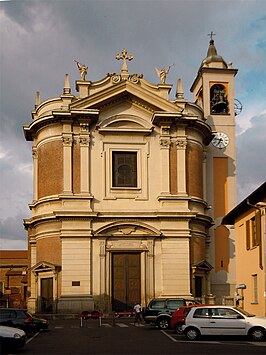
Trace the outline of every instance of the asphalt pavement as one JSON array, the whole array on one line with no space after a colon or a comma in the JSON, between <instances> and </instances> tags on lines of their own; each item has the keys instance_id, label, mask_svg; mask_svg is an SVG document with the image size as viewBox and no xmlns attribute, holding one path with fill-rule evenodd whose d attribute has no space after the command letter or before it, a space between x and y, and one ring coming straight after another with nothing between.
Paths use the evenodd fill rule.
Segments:
<instances>
[{"instance_id":1,"label":"asphalt pavement","mask_svg":"<svg viewBox=\"0 0 266 355\"><path fill-rule=\"evenodd\" d=\"M43 355L47 354L51 355L62 354L70 355L77 354L181 354L197 354L201 355L212 354L224 354L228 355L233 354L246 354L253 355L266 353L266 342L254 343L249 341L245 338L203 338L196 342L187 341L183 335L176 335L172 330L162 331L154 327L142 324L134 327L134 319L130 318L103 319L94 320L90 319L85 321L81 324L80 319L64 320L56 320L50 321L50 325L48 329L41 332L28 339L28 341L24 348L18 351L17 354L24 355L30 354L39 355Z\"/></svg>"}]
</instances>

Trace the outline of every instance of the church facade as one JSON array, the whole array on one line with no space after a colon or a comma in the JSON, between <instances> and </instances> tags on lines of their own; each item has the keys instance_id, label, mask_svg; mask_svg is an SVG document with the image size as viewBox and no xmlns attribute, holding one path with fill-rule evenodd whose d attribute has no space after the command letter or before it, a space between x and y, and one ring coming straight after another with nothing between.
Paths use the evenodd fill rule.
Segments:
<instances>
[{"instance_id":1,"label":"church facade","mask_svg":"<svg viewBox=\"0 0 266 355\"><path fill-rule=\"evenodd\" d=\"M175 100L168 97L173 85L165 84L167 72L163 67L158 73L161 83L153 84L145 80L142 74L130 74L127 64L133 57L124 50L115 57L122 60L121 73L113 73L96 82L86 81L87 67L77 62L81 77L76 83L77 95L72 95L68 75L66 75L62 95L42 102L37 92L35 108L32 113L32 122L24 127L25 139L32 142L34 173L34 196L30 208L32 212L31 218L23 221L28 232L30 261L29 270L29 292L28 307L31 311L54 312L62 313L96 309L106 312L130 310L135 302L140 302L144 307L153 297L194 297L206 302L220 301L233 295L235 284L233 253L234 239L231 231L221 224L222 217L236 205L234 79L237 72L219 56L211 38L207 56L201 63L197 76L191 88L195 99L193 103L185 100L181 80L177 82Z\"/></svg>"}]
</instances>

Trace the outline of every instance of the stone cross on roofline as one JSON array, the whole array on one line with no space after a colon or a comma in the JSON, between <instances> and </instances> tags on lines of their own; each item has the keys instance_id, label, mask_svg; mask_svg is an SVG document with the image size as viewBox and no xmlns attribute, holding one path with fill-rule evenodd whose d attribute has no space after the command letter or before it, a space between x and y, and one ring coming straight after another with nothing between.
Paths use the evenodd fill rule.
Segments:
<instances>
[{"instance_id":1,"label":"stone cross on roofline","mask_svg":"<svg viewBox=\"0 0 266 355\"><path fill-rule=\"evenodd\" d=\"M211 32L211 33L206 36L210 36L210 40L212 41L213 40L213 36L217 35L212 31Z\"/></svg>"},{"instance_id":2,"label":"stone cross on roofline","mask_svg":"<svg viewBox=\"0 0 266 355\"><path fill-rule=\"evenodd\" d=\"M127 50L125 49L123 49L122 52L122 54L117 54L115 58L118 60L122 59L123 62L122 63L121 73L128 73L128 70L126 60L131 61L133 59L133 55L127 54Z\"/></svg>"}]
</instances>

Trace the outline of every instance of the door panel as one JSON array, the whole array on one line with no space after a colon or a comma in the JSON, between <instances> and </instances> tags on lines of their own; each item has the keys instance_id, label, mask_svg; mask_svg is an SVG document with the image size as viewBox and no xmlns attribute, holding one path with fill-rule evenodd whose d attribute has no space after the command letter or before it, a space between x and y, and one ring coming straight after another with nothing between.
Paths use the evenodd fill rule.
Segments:
<instances>
[{"instance_id":1,"label":"door panel","mask_svg":"<svg viewBox=\"0 0 266 355\"><path fill-rule=\"evenodd\" d=\"M245 319L239 319L238 317L239 315L235 310L226 308L214 308L216 309L212 309L212 315L210 319L210 326L211 334L216 335L245 335L246 329Z\"/></svg>"},{"instance_id":2,"label":"door panel","mask_svg":"<svg viewBox=\"0 0 266 355\"><path fill-rule=\"evenodd\" d=\"M53 278L44 278L46 279L41 279L41 311L44 312L48 312L52 311L53 305Z\"/></svg>"},{"instance_id":3,"label":"door panel","mask_svg":"<svg viewBox=\"0 0 266 355\"><path fill-rule=\"evenodd\" d=\"M140 297L141 293L140 290L140 253L113 253L112 258L112 307L114 311L124 311L131 310L136 302L140 302Z\"/></svg>"}]
</instances>

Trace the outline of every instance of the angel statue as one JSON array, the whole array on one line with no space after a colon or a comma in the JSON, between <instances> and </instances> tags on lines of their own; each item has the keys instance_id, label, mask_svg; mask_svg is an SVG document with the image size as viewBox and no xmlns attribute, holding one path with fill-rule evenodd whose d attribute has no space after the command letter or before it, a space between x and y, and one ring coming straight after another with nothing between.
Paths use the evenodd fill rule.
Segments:
<instances>
[{"instance_id":1,"label":"angel statue","mask_svg":"<svg viewBox=\"0 0 266 355\"><path fill-rule=\"evenodd\" d=\"M75 63L76 61L78 69L80 73L81 79L85 81L85 77L87 74L88 67L83 64L79 63L78 61L74 60Z\"/></svg>"},{"instance_id":2,"label":"angel statue","mask_svg":"<svg viewBox=\"0 0 266 355\"><path fill-rule=\"evenodd\" d=\"M165 69L163 66L161 69L155 68L157 74L160 79L161 83L161 84L165 84L166 76L169 73L170 69L174 64L171 65L167 67L169 68Z\"/></svg>"}]
</instances>

